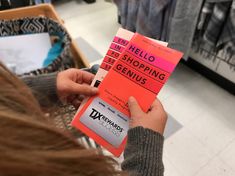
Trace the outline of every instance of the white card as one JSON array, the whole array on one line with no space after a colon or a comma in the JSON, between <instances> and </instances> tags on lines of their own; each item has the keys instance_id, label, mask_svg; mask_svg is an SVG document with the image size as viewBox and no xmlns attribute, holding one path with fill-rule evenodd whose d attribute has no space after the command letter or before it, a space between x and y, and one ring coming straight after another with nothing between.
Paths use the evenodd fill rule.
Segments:
<instances>
[{"instance_id":1,"label":"white card","mask_svg":"<svg viewBox=\"0 0 235 176\"><path fill-rule=\"evenodd\" d=\"M39 33L37 34L18 35L14 36L0 37L0 61L4 63L4 64L8 66L13 67L16 74L20 74L24 73L40 68L42 68L43 62L46 58L49 51L51 47L51 43L49 34L47 33Z\"/></svg>"}]
</instances>

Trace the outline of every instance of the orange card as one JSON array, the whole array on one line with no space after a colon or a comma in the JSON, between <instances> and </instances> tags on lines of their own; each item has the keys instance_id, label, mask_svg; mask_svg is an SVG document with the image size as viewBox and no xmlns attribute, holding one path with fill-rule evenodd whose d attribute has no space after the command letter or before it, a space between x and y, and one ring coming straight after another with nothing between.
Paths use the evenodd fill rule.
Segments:
<instances>
[{"instance_id":1,"label":"orange card","mask_svg":"<svg viewBox=\"0 0 235 176\"><path fill-rule=\"evenodd\" d=\"M120 156L124 149L127 138L127 132L129 128L129 119L130 115L127 103L129 97L134 95L144 112L148 112L147 111L162 87L165 83L181 58L183 54L175 50L163 46L139 34L135 34L127 46L122 52L104 79L99 86L99 96L91 97L78 113L76 115L72 123L72 125L79 129L89 136L116 156Z\"/></svg>"}]
</instances>

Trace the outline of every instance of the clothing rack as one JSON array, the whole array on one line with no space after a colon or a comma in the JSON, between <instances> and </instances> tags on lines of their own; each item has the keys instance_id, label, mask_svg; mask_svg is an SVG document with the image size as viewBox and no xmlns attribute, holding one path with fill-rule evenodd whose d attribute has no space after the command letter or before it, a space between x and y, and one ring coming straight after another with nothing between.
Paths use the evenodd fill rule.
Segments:
<instances>
[{"instance_id":1,"label":"clothing rack","mask_svg":"<svg viewBox=\"0 0 235 176\"><path fill-rule=\"evenodd\" d=\"M235 95L235 69L234 42L234 26L232 26L230 21L235 20L231 18L231 14L234 10L232 6L233 2L235 5L235 1L231 2L222 3L210 3L207 1L205 1L202 7L198 23L197 29L194 35L194 38L189 55L190 57L186 63L191 68L197 71L206 77L225 89L231 93ZM203 21L205 29L203 29L201 22ZM223 15L224 19L221 19L221 14ZM223 38L223 37L227 39L225 41ZM228 41L228 36L230 38ZM227 41L224 43L221 42ZM226 33L223 32L226 31Z\"/></svg>"}]
</instances>

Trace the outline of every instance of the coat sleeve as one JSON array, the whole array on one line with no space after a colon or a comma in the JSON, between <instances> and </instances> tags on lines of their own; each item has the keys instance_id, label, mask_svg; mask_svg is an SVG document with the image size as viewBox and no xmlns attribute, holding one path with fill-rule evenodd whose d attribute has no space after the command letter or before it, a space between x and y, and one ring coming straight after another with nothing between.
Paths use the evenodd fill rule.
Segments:
<instances>
[{"instance_id":1,"label":"coat sleeve","mask_svg":"<svg viewBox=\"0 0 235 176\"><path fill-rule=\"evenodd\" d=\"M47 74L35 76L26 76L21 78L24 83L29 87L30 87L34 95L37 99L39 102L41 106L49 106L55 103L59 102L59 101L56 90L56 81L57 73L49 73L51 74Z\"/></svg>"},{"instance_id":2,"label":"coat sleeve","mask_svg":"<svg viewBox=\"0 0 235 176\"><path fill-rule=\"evenodd\" d=\"M163 176L164 172L164 167L162 159L163 147L164 137L160 134L149 129L146 129L142 127L136 127L134 128L129 130L128 133L127 145L124 152L124 160L122 164L122 170L127 172L131 176Z\"/></svg>"}]
</instances>

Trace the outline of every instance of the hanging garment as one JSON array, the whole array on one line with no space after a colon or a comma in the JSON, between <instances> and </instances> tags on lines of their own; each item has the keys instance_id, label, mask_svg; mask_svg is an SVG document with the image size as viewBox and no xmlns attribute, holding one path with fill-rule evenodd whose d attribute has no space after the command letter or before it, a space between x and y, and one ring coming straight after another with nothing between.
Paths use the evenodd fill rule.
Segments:
<instances>
[{"instance_id":1,"label":"hanging garment","mask_svg":"<svg viewBox=\"0 0 235 176\"><path fill-rule=\"evenodd\" d=\"M167 6L164 13L163 25L162 29L161 36L160 40L164 41L168 41L169 39L170 25L172 21L172 19L174 15L176 4L177 0L171 0Z\"/></svg>"},{"instance_id":2,"label":"hanging garment","mask_svg":"<svg viewBox=\"0 0 235 176\"><path fill-rule=\"evenodd\" d=\"M6 10L11 8L10 1L8 0L0 0L0 10Z\"/></svg>"},{"instance_id":3,"label":"hanging garment","mask_svg":"<svg viewBox=\"0 0 235 176\"><path fill-rule=\"evenodd\" d=\"M138 0L114 0L114 1L118 8L119 14L121 18L121 23L122 27L128 30L135 32L136 30L136 21L139 5L138 6L139 2Z\"/></svg>"},{"instance_id":4,"label":"hanging garment","mask_svg":"<svg viewBox=\"0 0 235 176\"><path fill-rule=\"evenodd\" d=\"M213 11L214 5L214 3L205 2L202 9L199 19L197 27L197 30L203 30L208 23L210 19L211 15Z\"/></svg>"},{"instance_id":5,"label":"hanging garment","mask_svg":"<svg viewBox=\"0 0 235 176\"><path fill-rule=\"evenodd\" d=\"M34 0L35 4L38 5L36 4L47 3L51 3L51 0Z\"/></svg>"},{"instance_id":6,"label":"hanging garment","mask_svg":"<svg viewBox=\"0 0 235 176\"><path fill-rule=\"evenodd\" d=\"M170 0L141 0L140 3L138 12L137 16L136 27L136 31L139 33L152 38L159 39L161 38L162 31L166 29L163 29L164 11L167 6L170 2Z\"/></svg>"},{"instance_id":7,"label":"hanging garment","mask_svg":"<svg viewBox=\"0 0 235 176\"><path fill-rule=\"evenodd\" d=\"M11 5L11 8L16 8L23 7L27 6L32 5L31 0L9 0Z\"/></svg>"},{"instance_id":8,"label":"hanging garment","mask_svg":"<svg viewBox=\"0 0 235 176\"><path fill-rule=\"evenodd\" d=\"M218 50L216 46L223 29L227 18L228 18L228 13L231 6L231 0L229 0L226 2L218 2L218 3L207 0L206 0L203 6L198 23L196 32L195 33L193 47L196 52L198 52L198 50L201 54L202 52L209 57L209 55L218 55L216 54ZM214 54L211 53L214 52Z\"/></svg>"},{"instance_id":9,"label":"hanging garment","mask_svg":"<svg viewBox=\"0 0 235 176\"><path fill-rule=\"evenodd\" d=\"M218 39L216 43L215 48L216 52L217 52L221 50L223 51L223 59L231 66L229 67L235 70L235 0L232 0L231 4L230 5L230 9L226 12L228 12L227 15L226 20L224 20L223 27Z\"/></svg>"},{"instance_id":10,"label":"hanging garment","mask_svg":"<svg viewBox=\"0 0 235 176\"><path fill-rule=\"evenodd\" d=\"M173 16L173 11L176 0L114 0L117 6L119 11L119 15L121 16L121 23L122 27L128 30L135 32L137 32L146 36L151 37L157 39L166 39L168 34L166 31L169 25L168 26L168 21L170 21L170 16Z\"/></svg>"},{"instance_id":11,"label":"hanging garment","mask_svg":"<svg viewBox=\"0 0 235 176\"><path fill-rule=\"evenodd\" d=\"M197 26L198 26L194 40L194 44L193 46L196 51L202 49L209 52L214 52L214 55L217 55L218 51L222 49L227 45L228 50L227 48L226 52L227 51L231 50L225 55L229 56L233 55L233 44L235 41L235 14L234 10L235 8L233 4L231 3L235 4L235 0L229 0L221 2L218 0L207 0L203 6L199 21Z\"/></svg>"},{"instance_id":12,"label":"hanging garment","mask_svg":"<svg viewBox=\"0 0 235 176\"><path fill-rule=\"evenodd\" d=\"M187 58L192 42L195 30L197 24L197 20L199 15L203 0L192 0L188 1L182 0L114 0L118 8L121 18L121 23L123 28L137 32L152 38L164 40L169 42L169 46L173 48L181 51L185 53L184 57Z\"/></svg>"},{"instance_id":13,"label":"hanging garment","mask_svg":"<svg viewBox=\"0 0 235 176\"><path fill-rule=\"evenodd\" d=\"M27 6L32 5L32 0L0 0L0 10L4 10L14 8L24 7Z\"/></svg>"},{"instance_id":14,"label":"hanging garment","mask_svg":"<svg viewBox=\"0 0 235 176\"><path fill-rule=\"evenodd\" d=\"M201 8L202 6L203 0L192 0L188 1L182 0L177 0L177 1L173 18L170 25L169 38L168 43L169 41L169 47L182 51L184 54L184 59L187 59L189 54L197 24L198 16L199 18Z\"/></svg>"},{"instance_id":15,"label":"hanging garment","mask_svg":"<svg viewBox=\"0 0 235 176\"><path fill-rule=\"evenodd\" d=\"M208 24L206 27L203 37L203 38L207 43L211 45L211 47L215 47L219 39L221 33L225 24L226 20L228 16L228 12L231 6L231 2L223 2L219 3L216 3L214 6L213 11Z\"/></svg>"},{"instance_id":16,"label":"hanging garment","mask_svg":"<svg viewBox=\"0 0 235 176\"><path fill-rule=\"evenodd\" d=\"M235 46L235 0L233 0L228 17L225 23L225 25L223 29L222 34L221 34L218 42L217 45L218 48L221 48L225 43L230 42L233 44L233 49ZM234 52L234 49L233 50Z\"/></svg>"},{"instance_id":17,"label":"hanging garment","mask_svg":"<svg viewBox=\"0 0 235 176\"><path fill-rule=\"evenodd\" d=\"M140 1L136 0L129 0L127 5L128 7L126 19L126 29L131 30L129 31L134 31L134 33L137 29L136 28L138 16L138 12L139 6Z\"/></svg>"},{"instance_id":18,"label":"hanging garment","mask_svg":"<svg viewBox=\"0 0 235 176\"><path fill-rule=\"evenodd\" d=\"M200 29L207 30L202 27L210 23L207 17L209 15L201 14L200 13L204 0L192 0L188 1L182 0L120 0L114 0L118 8L121 18L121 23L123 28L137 32L150 37L163 40L168 41L170 47L182 51L184 54L184 58L187 59L191 48L196 29ZM212 42L218 41L218 37L215 39L213 39L215 34L212 34L210 30L213 29L216 34L220 29L217 27L219 26L213 27L214 23L213 22L208 26L210 26L205 34L205 38L209 40L215 40ZM230 0L206 0L208 7L203 6L205 13L212 14L214 8L213 4L211 7L211 2L214 2L218 3L232 1Z\"/></svg>"}]
</instances>

